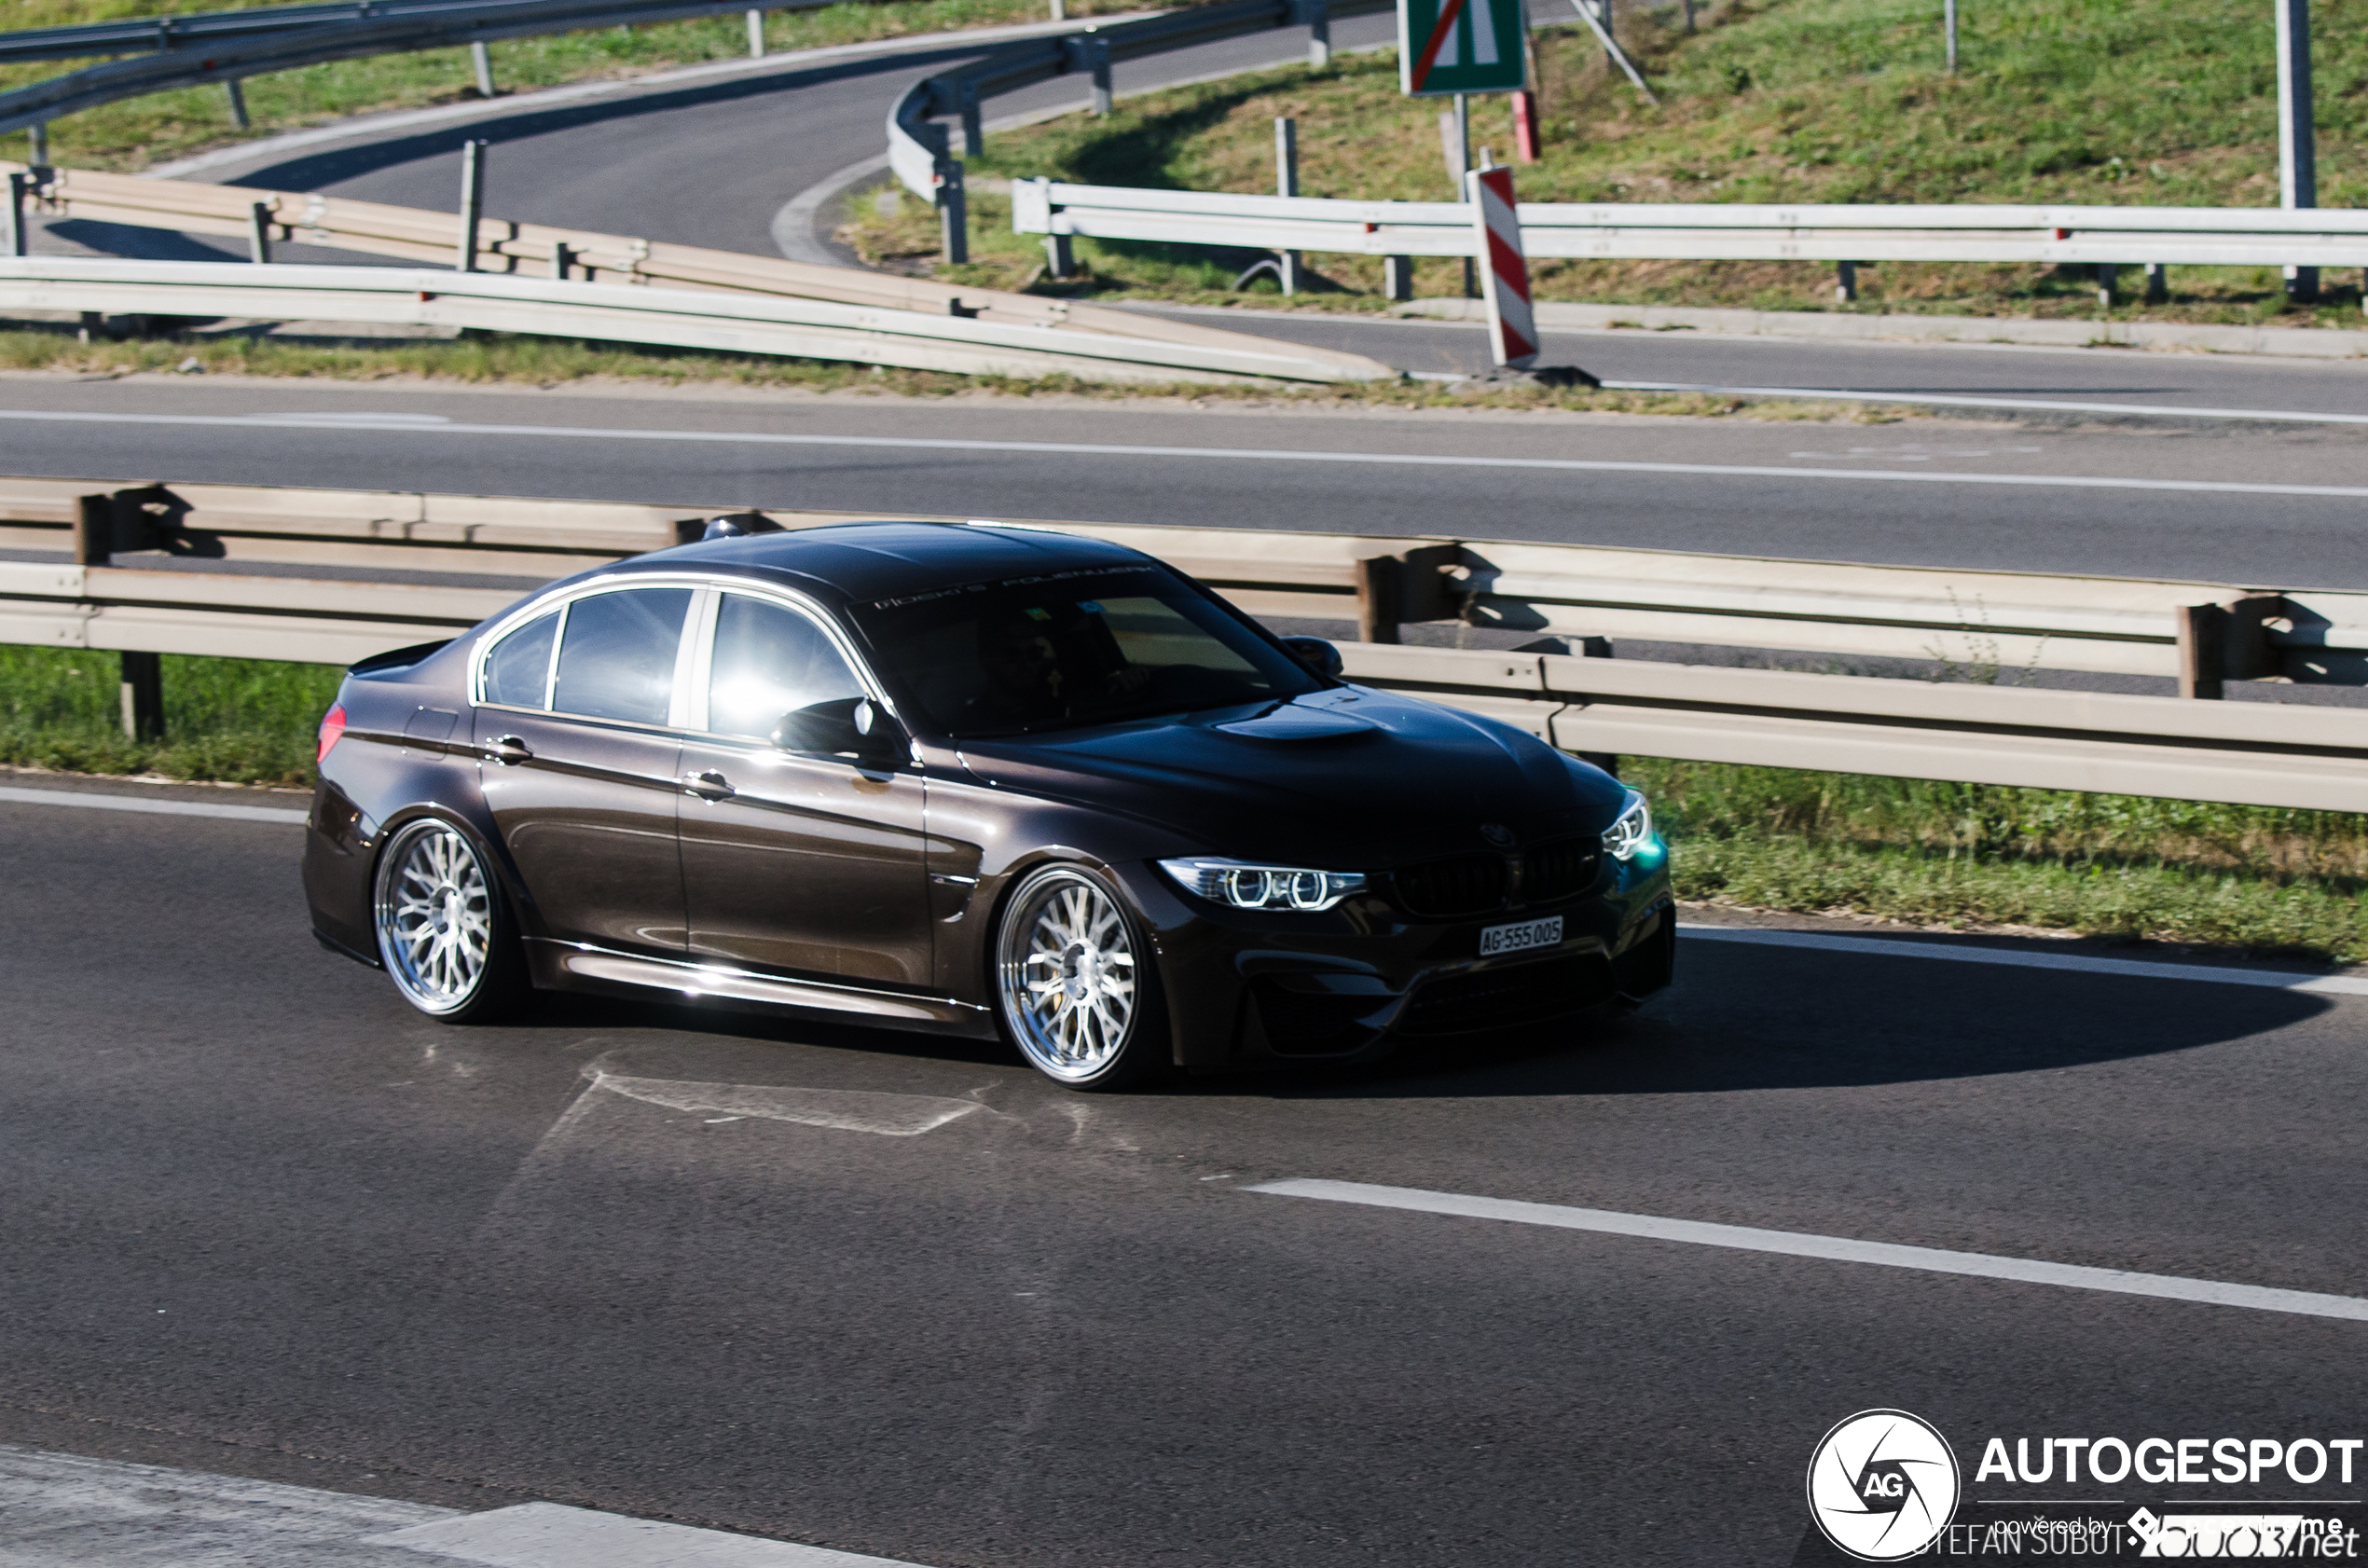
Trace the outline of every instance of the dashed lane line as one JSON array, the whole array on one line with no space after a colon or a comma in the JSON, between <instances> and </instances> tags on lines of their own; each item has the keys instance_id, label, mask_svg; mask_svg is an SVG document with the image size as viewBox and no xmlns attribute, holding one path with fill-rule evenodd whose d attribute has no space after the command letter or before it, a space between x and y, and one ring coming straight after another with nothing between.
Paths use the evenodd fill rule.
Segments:
<instances>
[{"instance_id":1,"label":"dashed lane line","mask_svg":"<svg viewBox=\"0 0 2368 1568\"><path fill-rule=\"evenodd\" d=\"M998 440L958 438L508 424L289 413L218 416L114 413L79 410L0 409L0 420L44 423L116 424L155 427L335 430L438 436L481 436L505 440L553 439L1009 454L1545 472L1629 473L1727 479L1815 479L1869 483L2140 491L2356 500L2368 499L2368 487L2099 475L1871 470L1799 465L1736 464L1452 454Z\"/></svg>"},{"instance_id":2,"label":"dashed lane line","mask_svg":"<svg viewBox=\"0 0 2368 1568\"><path fill-rule=\"evenodd\" d=\"M2368 996L2368 977L2309 974L2221 966L2104 958L2074 955L1769 928L1727 927L1680 921L1678 928L1698 939L1889 957L1917 958L2080 972L2141 979L2208 983L2318 994Z\"/></svg>"},{"instance_id":3,"label":"dashed lane line","mask_svg":"<svg viewBox=\"0 0 2368 1568\"><path fill-rule=\"evenodd\" d=\"M1805 1233L1347 1181L1291 1178L1248 1186L1243 1190L1336 1203L1597 1232L1642 1239L2160 1299L2316 1317L2368 1321L2367 1299Z\"/></svg>"}]
</instances>

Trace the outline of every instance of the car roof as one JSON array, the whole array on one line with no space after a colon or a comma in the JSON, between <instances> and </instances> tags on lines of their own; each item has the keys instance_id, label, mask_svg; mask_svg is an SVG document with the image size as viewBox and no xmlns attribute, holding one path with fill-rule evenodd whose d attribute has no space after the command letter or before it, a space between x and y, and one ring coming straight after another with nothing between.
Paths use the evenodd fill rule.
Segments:
<instances>
[{"instance_id":1,"label":"car roof","mask_svg":"<svg viewBox=\"0 0 2368 1568\"><path fill-rule=\"evenodd\" d=\"M677 571L695 570L782 581L847 604L990 580L1084 567L1149 563L1151 557L1122 545L1052 530L998 525L910 521L884 521L831 525L709 541L642 555L620 565L623 570Z\"/></svg>"}]
</instances>

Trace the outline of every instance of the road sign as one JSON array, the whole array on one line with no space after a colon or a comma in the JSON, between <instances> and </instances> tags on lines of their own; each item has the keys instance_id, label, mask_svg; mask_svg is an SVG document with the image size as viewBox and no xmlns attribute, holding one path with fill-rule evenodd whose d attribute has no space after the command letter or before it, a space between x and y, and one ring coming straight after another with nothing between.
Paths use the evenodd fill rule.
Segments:
<instances>
[{"instance_id":1,"label":"road sign","mask_svg":"<svg viewBox=\"0 0 2368 1568\"><path fill-rule=\"evenodd\" d=\"M1500 166L1466 174L1467 197L1472 206L1481 257L1481 271L1494 360L1499 366L1527 369L1538 355L1539 344L1532 306L1531 290L1513 190L1511 169Z\"/></svg>"},{"instance_id":2,"label":"road sign","mask_svg":"<svg viewBox=\"0 0 2368 1568\"><path fill-rule=\"evenodd\" d=\"M1526 87L1523 0L1398 0L1401 89L1410 96L1521 90Z\"/></svg>"}]
</instances>

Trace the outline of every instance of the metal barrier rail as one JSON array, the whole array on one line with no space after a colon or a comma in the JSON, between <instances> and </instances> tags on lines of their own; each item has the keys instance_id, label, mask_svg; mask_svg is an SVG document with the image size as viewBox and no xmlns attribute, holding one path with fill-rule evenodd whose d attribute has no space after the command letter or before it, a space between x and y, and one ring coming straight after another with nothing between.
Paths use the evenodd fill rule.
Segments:
<instances>
[{"instance_id":1,"label":"metal barrier rail","mask_svg":"<svg viewBox=\"0 0 2368 1568\"><path fill-rule=\"evenodd\" d=\"M441 326L1028 378L1063 375L1101 381L1152 383L1270 378L1325 381L1345 378L1340 368L1278 341L1242 337L1234 347L1045 327L811 299L400 268L128 261L70 257L0 258L0 312L30 310Z\"/></svg>"},{"instance_id":2,"label":"metal barrier rail","mask_svg":"<svg viewBox=\"0 0 2368 1568\"><path fill-rule=\"evenodd\" d=\"M1521 203L1524 249L1531 258L1995 262L2123 265L2368 266L2368 210L2126 207L1754 205L1706 203L1618 204ZM1467 203L1351 200L1084 186L1037 179L1013 182L1012 209L1015 232L1369 255L1476 255L1476 232Z\"/></svg>"},{"instance_id":3,"label":"metal barrier rail","mask_svg":"<svg viewBox=\"0 0 2368 1568\"><path fill-rule=\"evenodd\" d=\"M0 547L58 554L58 564L0 563L0 640L54 646L346 663L393 647L451 636L502 609L535 582L681 542L716 508L210 486L101 487L89 480L0 479ZM1351 678L1490 713L1573 750L2324 809L2368 810L2368 711L1741 669L1532 652L1472 652L1361 641L1342 645ZM2079 657L2176 657L2163 609L2232 591L2208 585L1946 572L1535 545L1061 523L1053 526L1152 552L1199 577L1256 615L1373 619L1397 594L1396 618L1460 607L1503 625L1516 603L1541 618L1607 627L1595 605L1508 593L1527 571L1526 587L1646 580L1707 601L1748 593L1749 602L1630 610L1656 633L1723 617L1735 642L1782 626L1791 647L1824 626L1917 656L1914 640L1945 624L1950 594L1966 585L2013 592L2025 618L2052 623ZM114 566L114 555L165 551L227 566L258 563L514 575L516 591ZM2368 594L2279 595L2287 660L2320 657L2329 640L2368 648ZM773 514L787 528L858 520L848 514ZM1428 576L1436 604L1409 603L1410 581Z\"/></svg>"},{"instance_id":4,"label":"metal barrier rail","mask_svg":"<svg viewBox=\"0 0 2368 1568\"><path fill-rule=\"evenodd\" d=\"M120 28L145 28L153 46L160 28L202 24L219 31L198 34L134 58L115 60L0 93L0 131L21 129L80 110L158 91L216 83L330 62L613 26L647 24L758 10L813 9L834 0L372 0L363 7L294 7L56 30L0 35L0 59L69 58L49 50L52 33L100 34ZM258 27L237 25L239 17L263 19L283 8L292 19ZM296 12L328 12L341 20L294 21ZM80 54L120 52L114 45L99 48L76 48Z\"/></svg>"},{"instance_id":5,"label":"metal barrier rail","mask_svg":"<svg viewBox=\"0 0 2368 1568\"><path fill-rule=\"evenodd\" d=\"M874 337L810 339L805 349L745 349L946 370L977 358L970 350L918 361L914 346L934 337L976 344L982 328L1028 329L1025 335L1000 334L1001 344L1053 356L1062 371L1093 379L1182 379L1176 370L1322 381L1384 378L1397 373L1368 357L1084 303L481 216L475 239L479 276L680 289L770 300L819 301L886 313L901 352L878 355ZM51 168L35 186L33 212L47 216L323 246L420 262L450 262L461 250L463 219L453 214L326 196ZM259 288L294 284L285 268L253 268L207 264L145 264L187 266L189 282L238 292L230 315L262 309ZM461 324L450 301L472 292L454 273L437 273L444 282L418 286L446 301L439 310L374 315L367 319L541 331L525 321L475 314ZM332 320L368 289L367 281L338 277L338 295L308 302L304 315ZM1120 343L1145 344L1139 363L1166 371L1129 370L1113 350ZM152 303L122 308L170 314L205 314L195 306ZM550 304L585 304L589 298L574 288L545 296ZM27 172L27 166L0 161L0 173ZM57 308L104 310L113 306L59 304ZM693 342L682 337L634 337L634 341Z\"/></svg>"}]
</instances>

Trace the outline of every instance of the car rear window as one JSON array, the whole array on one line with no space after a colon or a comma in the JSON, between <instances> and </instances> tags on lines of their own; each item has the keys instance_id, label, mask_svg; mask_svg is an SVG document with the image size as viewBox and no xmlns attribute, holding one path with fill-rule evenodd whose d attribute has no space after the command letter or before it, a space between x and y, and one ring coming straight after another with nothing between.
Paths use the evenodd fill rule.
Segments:
<instances>
[{"instance_id":1,"label":"car rear window","mask_svg":"<svg viewBox=\"0 0 2368 1568\"><path fill-rule=\"evenodd\" d=\"M938 732L957 737L1037 732L1288 698L1321 685L1296 659L1161 567L1117 567L984 583L875 601L852 612L878 664Z\"/></svg>"}]
</instances>

